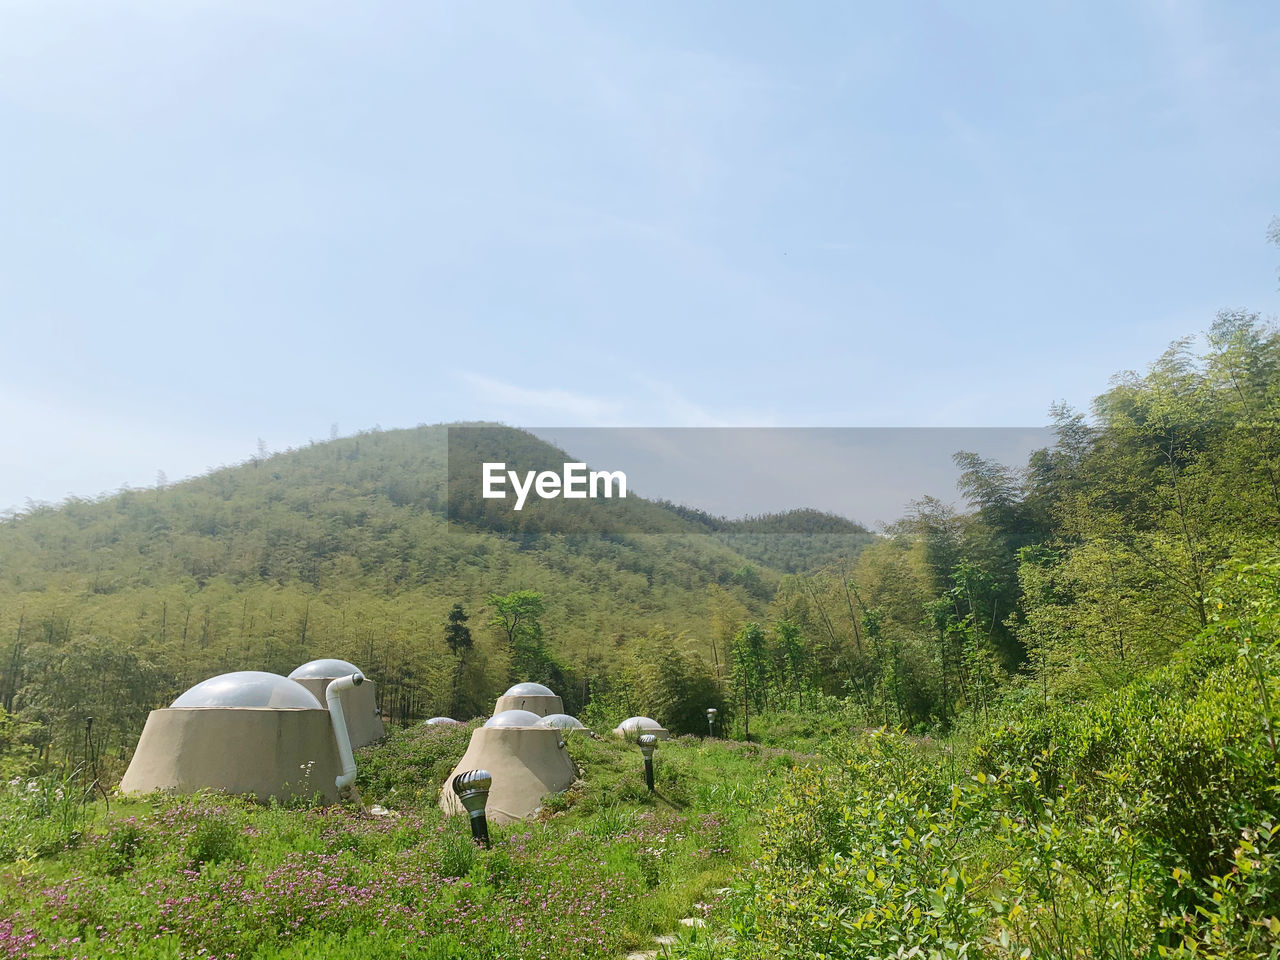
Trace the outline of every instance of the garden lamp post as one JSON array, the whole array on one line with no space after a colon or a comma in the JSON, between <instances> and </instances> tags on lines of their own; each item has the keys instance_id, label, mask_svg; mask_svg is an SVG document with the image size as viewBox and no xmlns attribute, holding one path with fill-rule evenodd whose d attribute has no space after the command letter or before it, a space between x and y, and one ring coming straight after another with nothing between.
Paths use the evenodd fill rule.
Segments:
<instances>
[{"instance_id":1,"label":"garden lamp post","mask_svg":"<svg viewBox=\"0 0 1280 960\"><path fill-rule=\"evenodd\" d=\"M706 709L706 713L708 724L709 736L714 737L714 724L716 716L718 712L716 708L711 707Z\"/></svg>"},{"instance_id":2,"label":"garden lamp post","mask_svg":"<svg viewBox=\"0 0 1280 960\"><path fill-rule=\"evenodd\" d=\"M487 799L492 783L492 776L487 770L470 770L459 774L453 780L452 788L468 814L474 841L487 849L490 845L485 809Z\"/></svg>"},{"instance_id":3,"label":"garden lamp post","mask_svg":"<svg viewBox=\"0 0 1280 960\"><path fill-rule=\"evenodd\" d=\"M652 734L642 734L638 739L638 744L644 759L645 778L647 787L650 792L654 791L653 755L657 744L657 737Z\"/></svg>"}]
</instances>

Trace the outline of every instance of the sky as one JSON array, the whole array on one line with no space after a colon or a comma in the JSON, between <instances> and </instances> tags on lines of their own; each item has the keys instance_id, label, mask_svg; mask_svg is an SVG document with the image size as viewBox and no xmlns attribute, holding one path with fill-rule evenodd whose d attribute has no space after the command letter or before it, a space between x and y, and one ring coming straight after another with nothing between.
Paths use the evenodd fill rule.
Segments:
<instances>
[{"instance_id":1,"label":"sky","mask_svg":"<svg viewBox=\"0 0 1280 960\"><path fill-rule=\"evenodd\" d=\"M1224 307L1277 314L1280 252L1265 236L1280 207L1280 6L1267 2L823 3L336 3L313 0L0 0L0 509L175 480L252 456L358 431L465 419L562 426L1008 427L1041 425L1055 400L1085 408L1119 370L1145 368L1174 338L1203 332Z\"/></svg>"}]
</instances>

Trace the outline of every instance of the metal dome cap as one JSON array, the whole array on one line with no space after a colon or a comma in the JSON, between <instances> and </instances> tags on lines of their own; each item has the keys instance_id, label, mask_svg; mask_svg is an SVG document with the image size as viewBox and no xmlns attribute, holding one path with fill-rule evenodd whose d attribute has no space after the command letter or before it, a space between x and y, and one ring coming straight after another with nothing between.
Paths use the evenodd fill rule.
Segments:
<instances>
[{"instance_id":1,"label":"metal dome cap","mask_svg":"<svg viewBox=\"0 0 1280 960\"><path fill-rule=\"evenodd\" d=\"M324 709L318 699L309 691L294 680L273 673L258 671L239 671L219 675L205 680L188 689L171 704L172 708L228 707L266 707L280 709Z\"/></svg>"},{"instance_id":2,"label":"metal dome cap","mask_svg":"<svg viewBox=\"0 0 1280 960\"><path fill-rule=\"evenodd\" d=\"M538 724L539 726L550 727L563 730L572 730L585 729L585 726L575 717L565 714L551 714L541 718Z\"/></svg>"},{"instance_id":3,"label":"metal dome cap","mask_svg":"<svg viewBox=\"0 0 1280 960\"><path fill-rule=\"evenodd\" d=\"M423 725L428 726L436 726L459 725L461 722L450 717L436 716L423 721Z\"/></svg>"},{"instance_id":4,"label":"metal dome cap","mask_svg":"<svg viewBox=\"0 0 1280 960\"><path fill-rule=\"evenodd\" d=\"M529 711L521 710L508 710L497 714L485 721L484 727L507 728L537 727L542 718L538 715Z\"/></svg>"},{"instance_id":5,"label":"metal dome cap","mask_svg":"<svg viewBox=\"0 0 1280 960\"><path fill-rule=\"evenodd\" d=\"M557 696L554 692L544 685L533 682L522 682L512 686L502 695L506 697L553 697Z\"/></svg>"},{"instance_id":6,"label":"metal dome cap","mask_svg":"<svg viewBox=\"0 0 1280 960\"><path fill-rule=\"evenodd\" d=\"M314 678L333 679L364 672L353 664L344 660L333 658L325 658L309 661L296 668L287 676L291 679Z\"/></svg>"}]
</instances>

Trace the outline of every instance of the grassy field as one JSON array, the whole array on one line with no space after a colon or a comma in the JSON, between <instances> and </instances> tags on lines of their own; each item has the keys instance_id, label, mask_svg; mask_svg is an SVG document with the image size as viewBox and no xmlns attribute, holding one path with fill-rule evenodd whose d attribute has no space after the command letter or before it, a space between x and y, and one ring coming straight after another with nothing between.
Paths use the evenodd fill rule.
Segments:
<instances>
[{"instance_id":1,"label":"grassy field","mask_svg":"<svg viewBox=\"0 0 1280 960\"><path fill-rule=\"evenodd\" d=\"M406 729L359 753L363 801L391 811L377 817L350 807L267 806L221 795L80 803L77 784L51 778L9 781L0 799L0 957L285 958L622 958L667 934L662 960L758 960L921 956L956 960L1168 957L1242 960L1280 957L1280 834L1273 801L1280 792L1280 756L1269 733L1280 721L1280 654L1209 638L1187 646L1178 660L1101 702L1003 716L938 739L856 728L849 705L752 717L753 742L682 737L658 747L656 793L645 790L639 750L621 740L573 735L568 743L582 778L529 821L492 829L493 848L477 849L462 817L444 818L435 807L440 785L461 757L474 727Z\"/></svg>"},{"instance_id":2,"label":"grassy field","mask_svg":"<svg viewBox=\"0 0 1280 960\"><path fill-rule=\"evenodd\" d=\"M537 820L493 829L492 850L476 849L462 817L445 819L434 806L440 785L464 751L471 730L415 727L362 752L360 785L365 803L386 806L392 814L375 817L342 807L268 807L221 795L79 804L73 784L50 779L8 783L0 813L0 956L192 958L411 956L438 958L614 958L651 945L655 934L697 934L678 920L709 915L736 868L757 856L761 812L801 755L757 745L685 737L662 744L656 756L657 791L646 791L638 749L611 738L572 737L569 750L584 776L570 791L549 799Z\"/></svg>"}]
</instances>

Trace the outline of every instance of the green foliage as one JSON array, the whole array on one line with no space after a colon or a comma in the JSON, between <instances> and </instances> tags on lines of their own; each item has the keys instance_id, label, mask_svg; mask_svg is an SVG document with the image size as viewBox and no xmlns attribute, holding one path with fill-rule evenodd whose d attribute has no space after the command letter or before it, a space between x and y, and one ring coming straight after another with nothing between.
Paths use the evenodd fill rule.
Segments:
<instances>
[{"instance_id":1,"label":"green foliage","mask_svg":"<svg viewBox=\"0 0 1280 960\"><path fill-rule=\"evenodd\" d=\"M188 859L197 866L220 863L221 861L238 859L242 852L242 835L240 825L227 816L213 815L200 820L188 838L185 850Z\"/></svg>"},{"instance_id":2,"label":"green foliage","mask_svg":"<svg viewBox=\"0 0 1280 960\"><path fill-rule=\"evenodd\" d=\"M529 590L518 590L504 596L490 594L485 601L495 609L489 624L500 630L506 639L510 658L510 679L518 682L529 681L542 683L561 689L566 681L564 670L546 648L541 620L546 611L546 605L542 593Z\"/></svg>"},{"instance_id":3,"label":"green foliage","mask_svg":"<svg viewBox=\"0 0 1280 960\"><path fill-rule=\"evenodd\" d=\"M394 954L409 942L434 956L615 956L703 906L713 925L672 949L687 957L1275 957L1280 939L1280 559L1280 333L1246 313L1220 315L1199 357L1181 340L1143 374L1124 374L1094 405L1092 419L1055 407L1056 442L1017 469L958 452L967 515L927 497L879 538L810 511L736 522L641 500L616 506L644 535L597 527L554 533L553 515L531 511L522 530L496 536L483 502L454 524L442 521L442 430L377 433L265 459L170 488L33 510L0 526L0 760L16 776L0 797L0 858L16 861L17 882L0 888L1 935L16 943L36 929L54 948L158 956L208 952L289 956L301 944L341 957L365 934ZM206 797L124 814L96 832L85 783L124 758L147 710L208 673L250 665L285 672L319 652L349 657L378 679L383 711L401 721L431 713L479 713L511 678L549 683L598 732L633 712L653 715L675 732L704 733L706 706L717 706L725 732L757 741L673 739L657 751L657 791L646 790L636 750L611 739L571 738L583 780L545 802L540 822L498 831L494 851L476 851L461 822L443 823L434 806L440 783L465 750L469 728L412 728L360 756L361 790L402 815L372 823L341 811L264 809ZM519 431L499 431L519 462L560 455ZM28 778L35 757L89 773ZM465 610L488 603L493 629L470 635ZM724 902L700 898L742 866Z\"/></svg>"},{"instance_id":4,"label":"green foliage","mask_svg":"<svg viewBox=\"0 0 1280 960\"><path fill-rule=\"evenodd\" d=\"M1274 549L1280 497L1280 332L1248 313L1221 314L1208 336L1208 350L1197 357L1188 339L1176 343L1142 375L1125 374L1094 405L1093 422L1062 406L1052 410L1057 440L1018 470L962 451L955 456L971 512L963 515L927 496L850 562L783 579L772 606L775 650L790 646L790 629L798 628L822 693L852 695L868 722L921 732L989 722L1005 703L1027 704L1034 690L1042 707L1057 700L1081 702L1113 691L1146 674L1213 619L1207 599L1219 568ZM770 672L756 667L760 649L735 651L727 642L740 700L746 688L754 711L777 695L783 654ZM727 641L753 618L742 614Z\"/></svg>"},{"instance_id":5,"label":"green foliage","mask_svg":"<svg viewBox=\"0 0 1280 960\"><path fill-rule=\"evenodd\" d=\"M131 817L111 822L106 832L97 837L94 849L96 864L101 871L110 876L119 876L129 871L140 858L155 851L147 833L136 817Z\"/></svg>"},{"instance_id":6,"label":"green foliage","mask_svg":"<svg viewBox=\"0 0 1280 960\"><path fill-rule=\"evenodd\" d=\"M480 723L476 722L468 725L419 725L400 731L382 743L357 750L358 788L365 798L382 798L388 804L428 805L438 794L441 786L465 752L472 733Z\"/></svg>"},{"instance_id":7,"label":"green foliage","mask_svg":"<svg viewBox=\"0 0 1280 960\"><path fill-rule=\"evenodd\" d=\"M34 721L22 721L8 710L0 706L0 783L18 779L26 780L38 772L38 754L30 740L39 738L31 735L30 727L35 725ZM22 731L23 726L28 727L28 736L23 738Z\"/></svg>"},{"instance_id":8,"label":"green foliage","mask_svg":"<svg viewBox=\"0 0 1280 960\"><path fill-rule=\"evenodd\" d=\"M815 753L832 739L848 735L854 727L861 725L864 714L855 700L817 695L806 700L804 706L769 710L751 717L752 740L762 746L792 750L808 754ZM733 734L733 727L725 726L729 736Z\"/></svg>"},{"instance_id":9,"label":"green foliage","mask_svg":"<svg viewBox=\"0 0 1280 960\"><path fill-rule=\"evenodd\" d=\"M0 787L0 861L22 860L44 856L78 845L83 836L88 820L86 802L86 784L81 770L77 769L65 774L55 770L27 779L15 777Z\"/></svg>"},{"instance_id":10,"label":"green foliage","mask_svg":"<svg viewBox=\"0 0 1280 960\"><path fill-rule=\"evenodd\" d=\"M624 715L640 715L652 717L674 734L702 734L707 731L706 708L715 708L723 714L726 710L724 694L705 661L690 652L685 639L668 634L657 634L642 639L633 646L631 663L625 669L623 682L627 691L627 705L633 709Z\"/></svg>"},{"instance_id":11,"label":"green foliage","mask_svg":"<svg viewBox=\"0 0 1280 960\"><path fill-rule=\"evenodd\" d=\"M734 637L730 653L730 683L735 695L735 707L740 704L743 711L744 737L749 740L749 716L753 708L757 713L766 707L767 697L768 667L765 632L757 622L747 623Z\"/></svg>"},{"instance_id":12,"label":"green foliage","mask_svg":"<svg viewBox=\"0 0 1280 960\"><path fill-rule=\"evenodd\" d=\"M451 652L458 656L473 646L473 640L471 632L466 623L469 618L461 603L455 603L449 612L447 624L445 630L445 640Z\"/></svg>"},{"instance_id":13,"label":"green foliage","mask_svg":"<svg viewBox=\"0 0 1280 960\"><path fill-rule=\"evenodd\" d=\"M150 705L166 685L165 677L143 656L99 635L84 635L59 643L36 643L25 653L25 682L18 690L13 702L23 721L36 723L35 730L28 733L28 741L37 746L49 747L54 756L74 758L76 762L87 761L92 753L123 747L144 722ZM93 744L87 743L87 725L93 719Z\"/></svg>"},{"instance_id":14,"label":"green foliage","mask_svg":"<svg viewBox=\"0 0 1280 960\"><path fill-rule=\"evenodd\" d=\"M1229 564L1207 602L1216 619L1174 662L1095 702L1010 709L955 763L952 750L884 733L829 742L823 765L795 772L765 822L762 857L746 874L724 919L728 955L743 957L906 955L913 948L939 957L1273 957L1280 929L1280 856L1275 808L1280 791L1280 757L1274 737L1280 693L1280 562Z\"/></svg>"},{"instance_id":15,"label":"green foliage","mask_svg":"<svg viewBox=\"0 0 1280 960\"><path fill-rule=\"evenodd\" d=\"M454 818L440 834L438 853L438 869L440 877L449 878L461 878L467 876L476 864L477 854L477 847L471 835L469 827L461 818Z\"/></svg>"},{"instance_id":16,"label":"green foliage","mask_svg":"<svg viewBox=\"0 0 1280 960\"><path fill-rule=\"evenodd\" d=\"M966 863L972 840L962 849L955 846L956 808L934 769L894 737L882 736L858 743L845 741L825 767L800 770L787 785L778 804L768 816L762 842L764 853L732 915L731 926L744 956L890 956L916 948L943 956L962 956L953 947L977 941L984 919L973 903L973 865Z\"/></svg>"}]
</instances>

